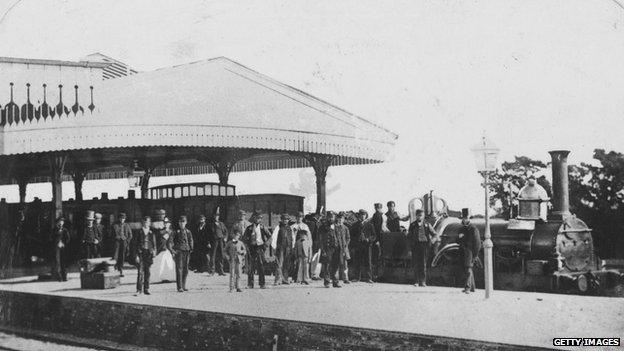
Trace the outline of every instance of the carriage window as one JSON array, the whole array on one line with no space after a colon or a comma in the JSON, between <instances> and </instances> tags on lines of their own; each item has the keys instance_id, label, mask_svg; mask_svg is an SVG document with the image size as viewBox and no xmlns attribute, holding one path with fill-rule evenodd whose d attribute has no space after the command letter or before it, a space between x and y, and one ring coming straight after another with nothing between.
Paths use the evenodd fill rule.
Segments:
<instances>
[{"instance_id":1,"label":"carriage window","mask_svg":"<svg viewBox=\"0 0 624 351\"><path fill-rule=\"evenodd\" d=\"M186 186L182 188L182 196L185 197L189 195L189 188L190 187Z\"/></svg>"},{"instance_id":2,"label":"carriage window","mask_svg":"<svg viewBox=\"0 0 624 351\"><path fill-rule=\"evenodd\" d=\"M167 195L165 195L169 198L172 198L173 196L173 188L168 188L167 187L166 192Z\"/></svg>"},{"instance_id":3,"label":"carriage window","mask_svg":"<svg viewBox=\"0 0 624 351\"><path fill-rule=\"evenodd\" d=\"M214 196L218 196L219 194L219 186L217 185L212 185L212 195Z\"/></svg>"},{"instance_id":4,"label":"carriage window","mask_svg":"<svg viewBox=\"0 0 624 351\"><path fill-rule=\"evenodd\" d=\"M180 198L181 196L181 189L180 187L176 187L175 189L174 187L173 197L176 198Z\"/></svg>"},{"instance_id":5,"label":"carriage window","mask_svg":"<svg viewBox=\"0 0 624 351\"><path fill-rule=\"evenodd\" d=\"M191 186L190 189L190 196L197 196L197 187L195 186Z\"/></svg>"},{"instance_id":6,"label":"carriage window","mask_svg":"<svg viewBox=\"0 0 624 351\"><path fill-rule=\"evenodd\" d=\"M229 196L233 196L235 195L234 188L232 187L228 187L227 190L227 195Z\"/></svg>"},{"instance_id":7,"label":"carriage window","mask_svg":"<svg viewBox=\"0 0 624 351\"><path fill-rule=\"evenodd\" d=\"M224 186L220 186L219 189L219 195L221 196L225 196L227 194L226 187Z\"/></svg>"},{"instance_id":8,"label":"carriage window","mask_svg":"<svg viewBox=\"0 0 624 351\"><path fill-rule=\"evenodd\" d=\"M196 190L197 190L197 195L200 196L204 196L204 187L198 186Z\"/></svg>"}]
</instances>

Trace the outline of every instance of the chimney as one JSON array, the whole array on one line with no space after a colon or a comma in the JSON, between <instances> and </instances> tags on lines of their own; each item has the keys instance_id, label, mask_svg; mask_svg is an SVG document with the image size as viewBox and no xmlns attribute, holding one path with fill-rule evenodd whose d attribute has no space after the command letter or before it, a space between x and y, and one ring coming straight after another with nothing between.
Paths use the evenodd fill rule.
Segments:
<instances>
[{"instance_id":1,"label":"chimney","mask_svg":"<svg viewBox=\"0 0 624 351\"><path fill-rule=\"evenodd\" d=\"M553 208L551 215L549 216L553 219L562 219L570 215L569 204L569 184L568 171L567 158L570 151L564 150L555 150L549 152L552 159L552 180L553 192L552 196Z\"/></svg>"}]
</instances>

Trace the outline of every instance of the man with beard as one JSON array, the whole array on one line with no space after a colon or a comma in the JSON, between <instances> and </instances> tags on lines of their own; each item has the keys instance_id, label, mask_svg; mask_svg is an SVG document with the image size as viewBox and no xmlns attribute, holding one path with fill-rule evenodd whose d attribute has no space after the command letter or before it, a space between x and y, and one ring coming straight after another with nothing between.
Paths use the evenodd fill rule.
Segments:
<instances>
[{"instance_id":1,"label":"man with beard","mask_svg":"<svg viewBox=\"0 0 624 351\"><path fill-rule=\"evenodd\" d=\"M246 228L243 238L243 241L246 245L248 249L249 259L247 263L248 283L248 288L253 290L254 284L254 275L255 271L258 271L260 288L262 289L266 288L264 272L265 254L266 247L269 243L270 233L261 223L262 217L259 213L254 213L251 219L252 224Z\"/></svg>"},{"instance_id":2,"label":"man with beard","mask_svg":"<svg viewBox=\"0 0 624 351\"><path fill-rule=\"evenodd\" d=\"M208 237L212 248L210 266L210 274L212 275L216 273L220 276L225 276L223 269L223 252L226 239L227 241L228 233L227 228L224 223L219 220L220 214L218 206L208 225Z\"/></svg>"},{"instance_id":3,"label":"man with beard","mask_svg":"<svg viewBox=\"0 0 624 351\"><path fill-rule=\"evenodd\" d=\"M272 245L275 250L276 265L275 272L275 280L274 285L283 284L289 284L289 278L291 271L293 247L293 234L292 229L289 225L289 220L288 215L282 214L280 218L280 223L274 230L272 237Z\"/></svg>"}]
</instances>

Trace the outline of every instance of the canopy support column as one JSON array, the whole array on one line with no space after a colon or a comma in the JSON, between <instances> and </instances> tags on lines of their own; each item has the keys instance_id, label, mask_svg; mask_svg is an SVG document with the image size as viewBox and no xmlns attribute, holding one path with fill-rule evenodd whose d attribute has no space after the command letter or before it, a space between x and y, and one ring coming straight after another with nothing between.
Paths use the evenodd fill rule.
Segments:
<instances>
[{"instance_id":1,"label":"canopy support column","mask_svg":"<svg viewBox=\"0 0 624 351\"><path fill-rule=\"evenodd\" d=\"M81 169L79 169L72 172L72 177L74 184L75 195L75 199L78 203L83 201L83 191L82 193L83 186L83 182L86 176L87 172Z\"/></svg>"},{"instance_id":2,"label":"canopy support column","mask_svg":"<svg viewBox=\"0 0 624 351\"><path fill-rule=\"evenodd\" d=\"M49 161L51 173L52 192L53 216L52 221L61 216L63 212L62 205L62 178L64 171L65 164L67 159L67 155L63 154L54 154L49 156Z\"/></svg>"},{"instance_id":3,"label":"canopy support column","mask_svg":"<svg viewBox=\"0 0 624 351\"><path fill-rule=\"evenodd\" d=\"M327 171L330 165L334 158L334 156L330 155L310 154L305 156L308 161L314 170L315 171L316 179L317 198L316 213L320 214L324 210L326 210L326 179Z\"/></svg>"},{"instance_id":4,"label":"canopy support column","mask_svg":"<svg viewBox=\"0 0 624 351\"><path fill-rule=\"evenodd\" d=\"M15 180L17 181L19 190L19 203L21 204L25 204L27 186L30 177L27 174L21 173L15 176Z\"/></svg>"},{"instance_id":5,"label":"canopy support column","mask_svg":"<svg viewBox=\"0 0 624 351\"><path fill-rule=\"evenodd\" d=\"M147 168L146 167L144 176L142 178L140 183L141 199L145 199L148 198L149 186L149 182L151 175L153 171L153 168Z\"/></svg>"}]
</instances>

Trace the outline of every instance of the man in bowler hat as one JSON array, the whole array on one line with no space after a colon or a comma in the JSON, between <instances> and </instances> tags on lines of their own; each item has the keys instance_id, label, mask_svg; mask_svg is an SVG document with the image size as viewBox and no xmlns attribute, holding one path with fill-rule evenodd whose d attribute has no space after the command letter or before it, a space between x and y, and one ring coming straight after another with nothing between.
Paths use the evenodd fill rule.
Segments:
<instances>
[{"instance_id":1,"label":"man in bowler hat","mask_svg":"<svg viewBox=\"0 0 624 351\"><path fill-rule=\"evenodd\" d=\"M412 264L415 274L415 286L426 287L426 268L428 260L428 254L432 238L436 236L436 232L432 226L424 220L424 212L421 208L416 211L416 219L410 224L407 239L411 250L412 260Z\"/></svg>"},{"instance_id":2,"label":"man in bowler hat","mask_svg":"<svg viewBox=\"0 0 624 351\"><path fill-rule=\"evenodd\" d=\"M225 276L223 269L223 259L224 261L223 252L225 244L228 237L228 230L224 223L220 221L220 209L217 207L208 225L210 244L212 247L212 253L210 263L210 275L216 273L221 276Z\"/></svg>"}]
</instances>

